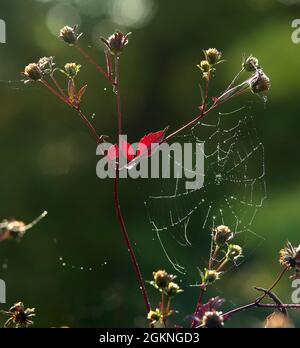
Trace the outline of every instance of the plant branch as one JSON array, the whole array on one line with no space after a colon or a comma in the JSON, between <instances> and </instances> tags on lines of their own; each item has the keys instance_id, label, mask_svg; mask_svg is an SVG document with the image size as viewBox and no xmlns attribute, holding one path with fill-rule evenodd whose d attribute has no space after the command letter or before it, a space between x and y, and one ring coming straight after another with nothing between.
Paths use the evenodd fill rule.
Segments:
<instances>
[{"instance_id":1,"label":"plant branch","mask_svg":"<svg viewBox=\"0 0 300 348\"><path fill-rule=\"evenodd\" d=\"M57 97L64 103L70 107L77 111L81 118L90 130L92 134L95 138L98 144L102 139L103 141L103 135L99 136L95 128L83 113L78 105L78 107L76 107L66 98L58 92L43 79L41 79L41 83L54 95Z\"/></svg>"},{"instance_id":2,"label":"plant branch","mask_svg":"<svg viewBox=\"0 0 300 348\"><path fill-rule=\"evenodd\" d=\"M114 180L114 199L115 207L121 230L123 236L125 241L126 246L131 258L132 263L139 285L140 289L142 293L146 308L148 314L151 308L149 299L141 271L133 248L130 241L122 213L120 203L119 192L118 188L119 170L118 163L116 166L116 176ZM122 123L121 100L120 90L119 71L119 58L116 57L115 60L115 89L117 96L117 102L118 124L118 136L120 136L122 132Z\"/></svg>"}]
</instances>

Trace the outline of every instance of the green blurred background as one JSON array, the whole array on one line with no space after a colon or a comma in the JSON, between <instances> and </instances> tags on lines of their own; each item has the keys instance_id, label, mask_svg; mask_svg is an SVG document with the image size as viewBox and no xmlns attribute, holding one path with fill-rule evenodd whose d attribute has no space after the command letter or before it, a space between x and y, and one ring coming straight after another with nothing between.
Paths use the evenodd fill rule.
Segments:
<instances>
[{"instance_id":1,"label":"green blurred background","mask_svg":"<svg viewBox=\"0 0 300 348\"><path fill-rule=\"evenodd\" d=\"M248 95L241 98L241 105L250 99L255 102L252 109L258 134L265 146L268 198L254 221L252 229L266 240L252 248L246 261L241 267L230 272L209 291L211 296L218 295L227 298L223 310L246 303L255 297L254 285L267 287L279 271L278 252L287 239L299 244L299 214L298 210L300 187L298 155L299 137L299 72L300 46L291 41L293 19L300 17L300 1L251 0L247 1L208 1L196 0L180 1L162 0L11 0L0 3L0 17L7 23L7 43L0 46L0 157L1 163L0 178L0 218L14 217L28 222L47 209L49 216L28 233L20 243L8 242L0 244L0 277L7 282L7 306L19 300L37 308L36 327L47 327L67 325L73 327L128 327L145 325L143 303L118 226L113 206L111 180L98 180L95 174L96 161L95 144L77 115L53 97L40 85L23 85L20 74L25 65L41 57L53 55L60 66L71 60L83 64L80 82L88 82L88 91L83 105L88 115L95 113L94 123L101 133L113 135L116 127L114 96L102 78L82 58L75 50L63 44L56 36L60 26L79 23L84 34L80 45L104 64L99 37L107 35L117 29L133 32L122 61L122 75L124 126L131 140L135 140L150 131L161 129L169 124L175 129L195 116L199 102L199 71L195 68L202 56L202 48L216 47L222 51L227 62L219 67L214 89L219 92L240 68L243 54L253 54L259 58L272 83L265 108L258 98ZM126 221L145 279L151 279L152 271L161 268L174 272L152 231L143 201L157 183L141 181L121 182L121 198ZM197 288L186 286L197 281L194 275L184 277L182 285L186 291L175 301L179 313L176 323L187 325L183 320L186 315L192 313L197 296ZM261 325L268 312L253 310L241 314L229 322L228 326L249 327ZM278 288L278 294L286 303L291 301L291 282L286 278ZM204 237L198 251L199 259L204 260L208 254L207 237L210 231L200 231ZM153 307L159 301L155 290L149 289ZM296 324L300 326L300 312L291 314Z\"/></svg>"}]
</instances>

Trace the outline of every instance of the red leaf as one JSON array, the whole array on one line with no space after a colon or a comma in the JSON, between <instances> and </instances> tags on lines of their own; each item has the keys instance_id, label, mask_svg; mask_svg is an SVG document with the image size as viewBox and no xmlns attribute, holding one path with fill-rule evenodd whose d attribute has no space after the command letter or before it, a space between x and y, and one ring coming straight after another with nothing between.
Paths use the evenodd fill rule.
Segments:
<instances>
[{"instance_id":1,"label":"red leaf","mask_svg":"<svg viewBox=\"0 0 300 348\"><path fill-rule=\"evenodd\" d=\"M124 156L130 162L134 157L134 151L131 145L125 141L123 140L122 139L121 145L121 149L120 151L122 156ZM119 158L119 147L117 144L112 146L108 149L107 156L108 160L110 161L114 161Z\"/></svg>"},{"instance_id":2,"label":"red leaf","mask_svg":"<svg viewBox=\"0 0 300 348\"><path fill-rule=\"evenodd\" d=\"M138 147L137 156L140 156L145 154L148 149L148 156L152 155L151 154L150 152L152 143L153 144L159 144L163 141L166 132L168 128L167 126L165 129L154 133L150 133L140 139Z\"/></svg>"}]
</instances>

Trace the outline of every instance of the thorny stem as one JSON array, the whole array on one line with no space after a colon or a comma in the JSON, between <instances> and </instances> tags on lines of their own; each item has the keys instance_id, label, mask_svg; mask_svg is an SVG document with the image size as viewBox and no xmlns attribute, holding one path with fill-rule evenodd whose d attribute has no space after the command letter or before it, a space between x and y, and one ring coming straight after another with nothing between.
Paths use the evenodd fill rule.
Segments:
<instances>
[{"instance_id":1,"label":"thorny stem","mask_svg":"<svg viewBox=\"0 0 300 348\"><path fill-rule=\"evenodd\" d=\"M268 294L268 293L272 291L282 278L283 277L285 273L288 269L289 268L285 267L271 286L260 298L255 301L255 302L259 304Z\"/></svg>"},{"instance_id":2,"label":"thorny stem","mask_svg":"<svg viewBox=\"0 0 300 348\"><path fill-rule=\"evenodd\" d=\"M103 138L103 136L99 136L95 128L94 127L83 113L78 105L78 107L75 107L71 102L70 104L69 100L59 93L43 79L41 79L41 83L53 94L61 100L61 101L77 111L77 112L88 127L91 131L97 142L98 144Z\"/></svg>"},{"instance_id":3,"label":"thorny stem","mask_svg":"<svg viewBox=\"0 0 300 348\"><path fill-rule=\"evenodd\" d=\"M148 314L151 308L149 299L141 271L140 270L138 262L134 251L130 241L122 213L120 203L118 186L119 172L118 163L116 169L116 176L114 180L114 199L115 207L117 215L120 225L122 234L124 238L128 251L130 255L134 270L142 293L146 308ZM116 67L115 74L115 89L117 96L117 101L118 123L118 136L120 136L122 131L122 123L121 100L120 93L119 70L119 60L116 56L115 61L115 69Z\"/></svg>"},{"instance_id":4,"label":"thorny stem","mask_svg":"<svg viewBox=\"0 0 300 348\"><path fill-rule=\"evenodd\" d=\"M90 55L82 48L77 44L76 43L75 47L80 53L90 64L94 65L99 72L107 79L111 82L110 76L109 76L108 72L105 72L105 71Z\"/></svg>"}]
</instances>

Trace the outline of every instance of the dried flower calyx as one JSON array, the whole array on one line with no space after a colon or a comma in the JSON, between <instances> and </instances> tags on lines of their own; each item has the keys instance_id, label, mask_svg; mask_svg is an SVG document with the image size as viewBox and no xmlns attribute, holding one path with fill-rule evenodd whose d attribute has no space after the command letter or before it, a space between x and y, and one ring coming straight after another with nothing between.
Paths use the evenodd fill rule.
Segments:
<instances>
[{"instance_id":1,"label":"dried flower calyx","mask_svg":"<svg viewBox=\"0 0 300 348\"><path fill-rule=\"evenodd\" d=\"M60 31L59 37L65 42L70 45L75 45L80 37L82 36L82 33L78 33L79 26L77 25L76 25L72 27L68 26L63 27Z\"/></svg>"},{"instance_id":2,"label":"dried flower calyx","mask_svg":"<svg viewBox=\"0 0 300 348\"><path fill-rule=\"evenodd\" d=\"M285 267L289 269L294 269L296 274L292 277L294 278L299 278L300 270L300 245L297 247L295 247L288 241L285 247L286 248L281 249L279 254L280 254L279 262Z\"/></svg>"},{"instance_id":3,"label":"dried flower calyx","mask_svg":"<svg viewBox=\"0 0 300 348\"><path fill-rule=\"evenodd\" d=\"M250 87L252 92L256 94L258 93L265 92L269 90L271 86L271 83L269 77L264 73L262 69L258 69L256 73L250 80Z\"/></svg>"},{"instance_id":4,"label":"dried flower calyx","mask_svg":"<svg viewBox=\"0 0 300 348\"><path fill-rule=\"evenodd\" d=\"M9 316L9 319L5 322L4 327L26 328L33 324L32 318L36 316L35 312L35 308L27 308L25 309L23 302L19 302L15 304L7 311L2 311L2 313Z\"/></svg>"},{"instance_id":5,"label":"dried flower calyx","mask_svg":"<svg viewBox=\"0 0 300 348\"><path fill-rule=\"evenodd\" d=\"M31 81L38 81L42 79L44 75L52 73L54 68L55 64L53 61L55 57L44 57L39 59L38 63L31 63L27 65L22 73L22 75L26 78L24 82L27 83Z\"/></svg>"},{"instance_id":6,"label":"dried flower calyx","mask_svg":"<svg viewBox=\"0 0 300 348\"><path fill-rule=\"evenodd\" d=\"M106 39L102 37L101 36L101 40L105 45L106 47L112 55L116 55L117 56L121 54L124 48L128 43L128 38L131 33L127 33L126 35L119 31L116 31L116 32Z\"/></svg>"},{"instance_id":7,"label":"dried flower calyx","mask_svg":"<svg viewBox=\"0 0 300 348\"><path fill-rule=\"evenodd\" d=\"M234 237L234 235L231 231L229 227L224 225L220 225L213 230L213 240L215 244L219 246L223 246L224 245Z\"/></svg>"}]
</instances>

